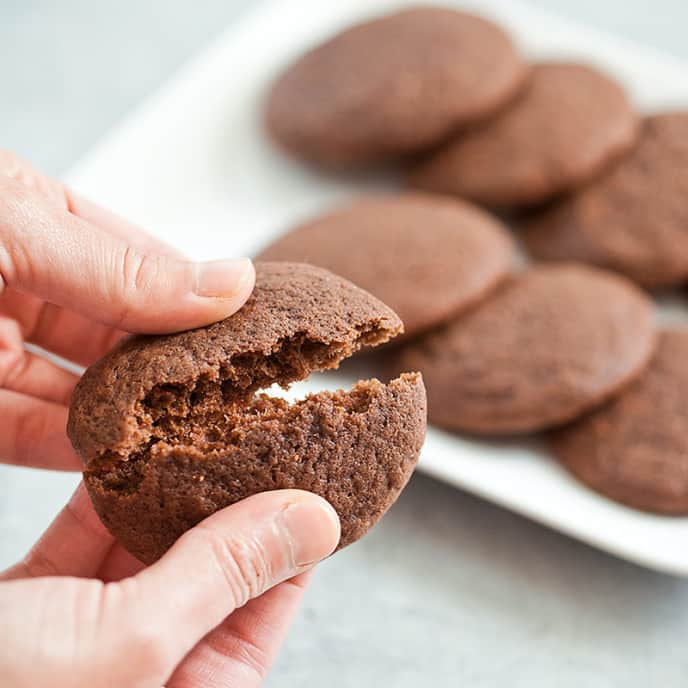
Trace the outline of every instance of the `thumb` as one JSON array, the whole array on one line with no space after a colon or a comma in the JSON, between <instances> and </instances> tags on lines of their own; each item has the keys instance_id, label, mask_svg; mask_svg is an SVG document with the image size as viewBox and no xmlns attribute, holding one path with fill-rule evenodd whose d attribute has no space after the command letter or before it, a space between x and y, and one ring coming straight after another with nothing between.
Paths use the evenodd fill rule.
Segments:
<instances>
[{"instance_id":1,"label":"thumb","mask_svg":"<svg viewBox=\"0 0 688 688\"><path fill-rule=\"evenodd\" d=\"M137 586L116 609L156 638L163 655L183 656L203 637L236 609L278 584L308 570L334 550L340 538L340 525L338 515L326 500L309 492L291 489L270 491L252 496L213 515L183 535L163 557L136 577ZM122 621L113 619L117 627Z\"/></svg>"},{"instance_id":2,"label":"thumb","mask_svg":"<svg viewBox=\"0 0 688 688\"><path fill-rule=\"evenodd\" d=\"M10 177L1 177L0 182L0 294L5 285L78 312L102 323L133 332L162 333L202 326L229 316L243 305L253 289L255 274L251 261L245 258L198 263L182 260L173 256L143 250L70 213L35 190Z\"/></svg>"},{"instance_id":3,"label":"thumb","mask_svg":"<svg viewBox=\"0 0 688 688\"><path fill-rule=\"evenodd\" d=\"M133 577L107 584L76 578L45 578L14 580L0 584L0 671L0 685L33 686L162 686L190 650L238 607L272 587L308 569L334 549L340 537L339 521L335 512L323 498L298 490L282 490L258 494L220 511L182 536L161 560Z\"/></svg>"}]
</instances>

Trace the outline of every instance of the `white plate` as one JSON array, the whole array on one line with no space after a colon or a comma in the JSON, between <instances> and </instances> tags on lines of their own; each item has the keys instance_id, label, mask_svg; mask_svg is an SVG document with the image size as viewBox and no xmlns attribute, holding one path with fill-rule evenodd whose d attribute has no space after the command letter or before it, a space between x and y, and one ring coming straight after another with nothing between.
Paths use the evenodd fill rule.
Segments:
<instances>
[{"instance_id":1,"label":"white plate","mask_svg":"<svg viewBox=\"0 0 688 688\"><path fill-rule=\"evenodd\" d=\"M260 124L261 98L271 77L294 55L347 22L405 4L397 1L350 0L338 3L312 0L273 1L261 4L189 65L100 144L74 170L70 181L81 191L134 220L197 259L252 253L292 222L350 193L387 183L384 179L322 177L276 152L263 135ZM578 485L535 445L471 441L430 429L420 464L421 470L619 556L659 570L688 576L688 518L670 518L642 514L613 503ZM572 24L514 1L484 0L478 3L453 3L476 8L507 26L527 55L536 58L556 56L585 59L608 70L624 83L640 108L647 110L688 105L688 67L644 48ZM321 378L305 383L307 391L321 386Z\"/></svg>"}]
</instances>

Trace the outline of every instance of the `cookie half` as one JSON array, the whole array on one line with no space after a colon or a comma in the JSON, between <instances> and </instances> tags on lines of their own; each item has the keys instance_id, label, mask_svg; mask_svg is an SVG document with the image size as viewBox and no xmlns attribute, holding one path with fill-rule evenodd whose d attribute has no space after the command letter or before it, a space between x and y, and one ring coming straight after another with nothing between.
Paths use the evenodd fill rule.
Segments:
<instances>
[{"instance_id":1,"label":"cookie half","mask_svg":"<svg viewBox=\"0 0 688 688\"><path fill-rule=\"evenodd\" d=\"M524 226L523 238L531 255L539 260L576 260L591 263L621 272L641 284L650 287L672 286L688 281L688 135L688 112L661 114L645 118L637 147L597 180L528 220Z\"/></svg>"},{"instance_id":2,"label":"cookie half","mask_svg":"<svg viewBox=\"0 0 688 688\"><path fill-rule=\"evenodd\" d=\"M86 371L73 393L68 424L69 439L86 465L83 478L98 515L123 546L145 563L155 561L183 532L217 510L258 492L282 488L308 489L328 499L340 516L342 526L341 547L363 535L393 503L413 471L424 437L426 406L421 376L406 374L386 385L373 380L359 383L352 391L315 394L290 406L285 401L255 393L276 383L286 386L316 370L331 368L362 346L379 344L402 330L398 317L374 297L319 267L284 263L258 263L256 289L246 305L232 317L211 326L173 335L131 337Z\"/></svg>"},{"instance_id":3,"label":"cookie half","mask_svg":"<svg viewBox=\"0 0 688 688\"><path fill-rule=\"evenodd\" d=\"M406 193L397 195L363 197L294 229L278 239L260 253L257 260L279 260L305 262L318 265L344 277L378 297L398 314L404 323L405 336L410 337L442 323L476 302L510 273L515 263L515 247L510 235L499 221L473 205L463 201L420 193Z\"/></svg>"},{"instance_id":4,"label":"cookie half","mask_svg":"<svg viewBox=\"0 0 688 688\"><path fill-rule=\"evenodd\" d=\"M661 331L657 350L645 372L613 400L575 423L552 434L551 439L552 450L565 467L584 484L612 499L638 509L667 514L688 514L688 405L687 401L688 379L688 328Z\"/></svg>"},{"instance_id":5,"label":"cookie half","mask_svg":"<svg viewBox=\"0 0 688 688\"><path fill-rule=\"evenodd\" d=\"M450 324L400 349L394 361L395 369L421 370L427 387L430 422L442 427L478 434L495 435L537 431L566 422L603 401L640 373L651 355L655 339L652 303L644 293L624 278L592 268L573 265L535 267L508 282L482 303Z\"/></svg>"},{"instance_id":6,"label":"cookie half","mask_svg":"<svg viewBox=\"0 0 688 688\"><path fill-rule=\"evenodd\" d=\"M345 168L426 149L467 123L486 116L506 103L522 85L528 70L507 35L493 23L473 15L437 7L425 7L406 10L352 26L307 53L290 66L273 84L266 103L266 124L273 138L287 150L302 158L334 168Z\"/></svg>"},{"instance_id":7,"label":"cookie half","mask_svg":"<svg viewBox=\"0 0 688 688\"><path fill-rule=\"evenodd\" d=\"M432 191L455 194L488 206L499 207L530 206L541 203L560 193L579 186L593 177L612 161L631 148L637 137L638 125L637 118L622 88L607 76L584 64L551 62L535 65L527 86L512 104L493 117L461 134L419 162L410 170L408 181L411 186Z\"/></svg>"}]
</instances>

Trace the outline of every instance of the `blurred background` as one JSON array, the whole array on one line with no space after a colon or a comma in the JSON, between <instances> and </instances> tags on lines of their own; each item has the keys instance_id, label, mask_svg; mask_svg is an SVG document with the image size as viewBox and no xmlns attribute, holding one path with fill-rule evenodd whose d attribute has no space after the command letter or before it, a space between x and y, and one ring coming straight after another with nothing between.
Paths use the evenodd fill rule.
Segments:
<instances>
[{"instance_id":1,"label":"blurred background","mask_svg":"<svg viewBox=\"0 0 688 688\"><path fill-rule=\"evenodd\" d=\"M270 686L328 685L332 688L351 685L432 686L589 687L684 686L688 675L688 581L654 573L621 561L418 474L387 517L366 539L321 565L310 593L268 682ZM0 5L0 88L0 146L13 150L50 174L64 174L106 131L216 35L257 3L246 0L209 0L193 4L171 0L91 2L84 0L4 0ZM655 47L688 61L688 3L684 0L530 0L532 4ZM31 499L33 514L21 513L23 498L11 493L11 470L0 470L0 568L19 557L50 516L41 510L41 500ZM35 489L50 491L50 482L42 481Z\"/></svg>"}]
</instances>

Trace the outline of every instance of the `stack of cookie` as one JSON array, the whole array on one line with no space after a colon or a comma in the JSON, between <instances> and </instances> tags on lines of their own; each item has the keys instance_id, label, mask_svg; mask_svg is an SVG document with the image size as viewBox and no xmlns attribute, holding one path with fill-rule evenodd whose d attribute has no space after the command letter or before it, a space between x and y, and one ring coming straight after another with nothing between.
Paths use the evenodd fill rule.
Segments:
<instances>
[{"instance_id":1,"label":"stack of cookie","mask_svg":"<svg viewBox=\"0 0 688 688\"><path fill-rule=\"evenodd\" d=\"M261 259L307 262L328 268L375 294L397 312L405 324L405 342L385 348L386 369L422 371L427 386L430 422L452 431L488 436L546 432L555 456L579 479L601 493L638 509L688 515L688 396L682 386L688 352L688 329L656 331L654 305L647 288L679 286L688 280L688 112L638 116L620 84L588 65L562 62L527 64L504 31L485 19L447 9L423 7L379 18L347 29L297 60L274 83L265 106L268 131L282 148L312 164L341 170L393 161L402 171L408 191L360 198L290 230L262 252ZM519 244L537 263L524 266Z\"/></svg>"}]
</instances>

